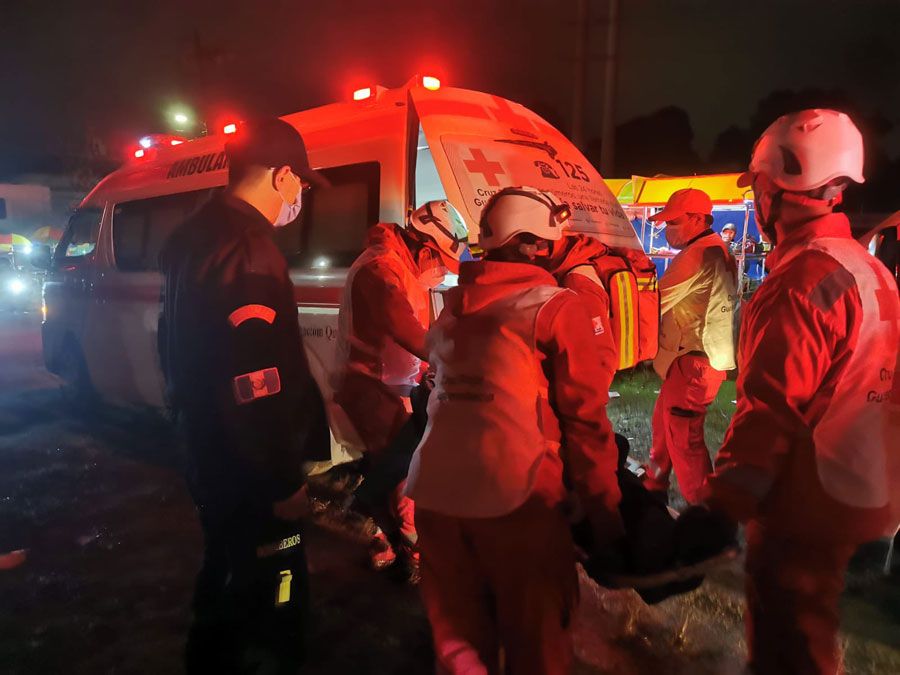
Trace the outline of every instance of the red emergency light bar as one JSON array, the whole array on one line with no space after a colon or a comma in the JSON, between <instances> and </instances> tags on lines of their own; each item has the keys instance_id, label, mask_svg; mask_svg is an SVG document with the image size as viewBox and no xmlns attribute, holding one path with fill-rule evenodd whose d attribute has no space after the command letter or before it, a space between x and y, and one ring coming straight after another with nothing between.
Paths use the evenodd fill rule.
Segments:
<instances>
[{"instance_id":1,"label":"red emergency light bar","mask_svg":"<svg viewBox=\"0 0 900 675\"><path fill-rule=\"evenodd\" d=\"M431 91L436 91L440 89L441 85L441 81L437 77L431 76L422 76L421 83L424 88Z\"/></svg>"},{"instance_id":2,"label":"red emergency light bar","mask_svg":"<svg viewBox=\"0 0 900 675\"><path fill-rule=\"evenodd\" d=\"M144 148L140 148L134 152L134 157L137 158L143 158L145 155L145 150Z\"/></svg>"},{"instance_id":3,"label":"red emergency light bar","mask_svg":"<svg viewBox=\"0 0 900 675\"><path fill-rule=\"evenodd\" d=\"M223 134L232 134L236 133L238 128L236 123L229 123L223 126Z\"/></svg>"},{"instance_id":4,"label":"red emergency light bar","mask_svg":"<svg viewBox=\"0 0 900 675\"><path fill-rule=\"evenodd\" d=\"M353 92L352 97L354 101L361 101L369 99L373 96L373 87L365 87L356 90Z\"/></svg>"}]
</instances>

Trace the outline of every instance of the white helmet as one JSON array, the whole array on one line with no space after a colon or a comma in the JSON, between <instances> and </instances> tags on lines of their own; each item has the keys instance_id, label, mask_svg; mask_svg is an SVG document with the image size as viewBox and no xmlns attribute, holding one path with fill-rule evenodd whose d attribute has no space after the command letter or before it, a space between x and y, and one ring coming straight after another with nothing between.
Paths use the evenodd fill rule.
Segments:
<instances>
[{"instance_id":1,"label":"white helmet","mask_svg":"<svg viewBox=\"0 0 900 675\"><path fill-rule=\"evenodd\" d=\"M468 236L468 231L465 223L459 212L447 200L437 200L427 202L414 211L409 217L409 227L433 240L441 254L458 261L463 253Z\"/></svg>"},{"instance_id":2,"label":"white helmet","mask_svg":"<svg viewBox=\"0 0 900 675\"><path fill-rule=\"evenodd\" d=\"M517 234L530 233L539 238L554 241L560 240L563 236L565 227L564 223L571 215L571 208L559 200L551 193L538 190L533 187L506 187L492 196L482 211L480 223L479 247L485 250L497 249L503 246Z\"/></svg>"},{"instance_id":3,"label":"white helmet","mask_svg":"<svg viewBox=\"0 0 900 675\"><path fill-rule=\"evenodd\" d=\"M781 116L768 127L755 144L748 170L738 180L738 186L751 186L754 174L763 174L782 189L792 192L805 192L819 188L837 178L846 177L858 183L864 183L863 168L864 151L862 135L848 115L830 109L810 109Z\"/></svg>"}]
</instances>

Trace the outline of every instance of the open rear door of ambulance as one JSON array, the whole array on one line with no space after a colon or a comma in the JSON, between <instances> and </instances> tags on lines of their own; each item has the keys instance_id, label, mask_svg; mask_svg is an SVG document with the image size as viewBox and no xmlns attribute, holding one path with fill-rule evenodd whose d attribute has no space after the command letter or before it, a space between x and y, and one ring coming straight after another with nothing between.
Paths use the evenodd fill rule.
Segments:
<instances>
[{"instance_id":1,"label":"open rear door of ambulance","mask_svg":"<svg viewBox=\"0 0 900 675\"><path fill-rule=\"evenodd\" d=\"M593 234L610 246L641 250L640 242L630 222L614 196L595 169L566 137L539 116L520 105L497 96L447 87L432 92L418 86L409 92L437 171L449 200L466 218L472 241L477 239L477 225L481 211L490 196L504 187L526 185L551 192L572 207L571 230Z\"/></svg>"}]
</instances>

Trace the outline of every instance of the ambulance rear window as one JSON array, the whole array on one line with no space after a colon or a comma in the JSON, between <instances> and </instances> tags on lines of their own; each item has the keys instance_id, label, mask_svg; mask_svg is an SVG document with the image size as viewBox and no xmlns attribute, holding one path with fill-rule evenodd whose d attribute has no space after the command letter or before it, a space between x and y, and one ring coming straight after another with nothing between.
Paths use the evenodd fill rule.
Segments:
<instances>
[{"instance_id":1,"label":"ambulance rear window","mask_svg":"<svg viewBox=\"0 0 900 675\"><path fill-rule=\"evenodd\" d=\"M316 269L349 267L363 249L367 229L379 220L380 166L378 162L365 162L320 170L332 185L326 188L315 188L303 196L301 216L295 221L276 231L276 241L293 269Z\"/></svg>"},{"instance_id":2,"label":"ambulance rear window","mask_svg":"<svg viewBox=\"0 0 900 675\"><path fill-rule=\"evenodd\" d=\"M112 226L114 255L117 268L123 272L157 271L159 253L166 240L179 225L201 205L208 200L211 190L195 191L126 202L117 204L114 211Z\"/></svg>"}]
</instances>

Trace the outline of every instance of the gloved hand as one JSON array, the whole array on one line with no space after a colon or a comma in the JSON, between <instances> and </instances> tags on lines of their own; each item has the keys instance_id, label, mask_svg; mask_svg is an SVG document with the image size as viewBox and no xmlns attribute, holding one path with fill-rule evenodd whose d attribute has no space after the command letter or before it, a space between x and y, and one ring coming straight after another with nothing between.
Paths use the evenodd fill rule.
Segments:
<instances>
[{"instance_id":1,"label":"gloved hand","mask_svg":"<svg viewBox=\"0 0 900 675\"><path fill-rule=\"evenodd\" d=\"M737 524L724 514L710 509L704 505L690 506L675 522L675 536L678 564L683 565L691 565L719 554L727 548L736 545Z\"/></svg>"}]
</instances>

